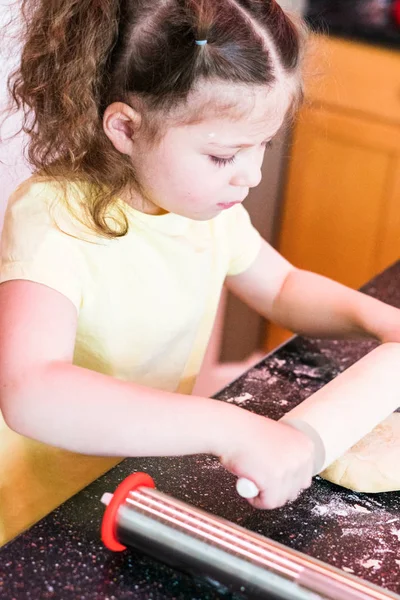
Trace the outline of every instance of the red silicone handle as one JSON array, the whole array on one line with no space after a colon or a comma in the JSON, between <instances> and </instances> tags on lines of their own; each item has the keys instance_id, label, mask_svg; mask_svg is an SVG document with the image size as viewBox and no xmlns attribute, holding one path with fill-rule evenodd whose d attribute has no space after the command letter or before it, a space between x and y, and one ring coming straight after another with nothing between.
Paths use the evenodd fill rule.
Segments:
<instances>
[{"instance_id":1,"label":"red silicone handle","mask_svg":"<svg viewBox=\"0 0 400 600\"><path fill-rule=\"evenodd\" d=\"M129 476L118 486L113 495L113 497L106 509L103 519L101 529L101 538L105 546L109 549L116 552L120 552L126 549L118 540L116 536L116 519L118 510L131 492L141 487L155 488L155 484L153 480L148 474L139 472Z\"/></svg>"}]
</instances>

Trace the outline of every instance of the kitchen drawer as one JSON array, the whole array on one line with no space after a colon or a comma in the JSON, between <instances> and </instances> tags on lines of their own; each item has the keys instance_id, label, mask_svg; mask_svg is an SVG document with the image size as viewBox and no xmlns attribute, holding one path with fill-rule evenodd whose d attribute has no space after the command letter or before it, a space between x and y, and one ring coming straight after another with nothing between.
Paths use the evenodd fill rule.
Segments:
<instances>
[{"instance_id":1,"label":"kitchen drawer","mask_svg":"<svg viewBox=\"0 0 400 600\"><path fill-rule=\"evenodd\" d=\"M394 50L389 50L365 44L324 36L311 35L309 54L305 68L305 88L306 98L308 102L334 106L345 110L361 112L379 119L400 124L400 51Z\"/></svg>"}]
</instances>

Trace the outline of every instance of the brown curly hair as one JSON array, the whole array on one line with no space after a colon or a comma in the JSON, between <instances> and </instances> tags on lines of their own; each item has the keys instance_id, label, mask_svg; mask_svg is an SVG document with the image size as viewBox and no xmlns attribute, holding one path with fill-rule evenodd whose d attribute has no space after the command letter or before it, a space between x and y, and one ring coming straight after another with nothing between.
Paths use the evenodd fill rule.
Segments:
<instances>
[{"instance_id":1,"label":"brown curly hair","mask_svg":"<svg viewBox=\"0 0 400 600\"><path fill-rule=\"evenodd\" d=\"M124 214L113 228L107 219L108 209L129 185L144 194L129 158L116 150L103 131L102 120L105 108L115 100L131 104L133 96L144 108L144 126L151 142L159 140L177 107L184 109L179 118L187 122L200 116L191 114L187 102L189 94L201 80L214 80L251 85L273 84L278 68L289 74L298 72L303 46L303 28L288 17L275 0L22 0L22 13L25 25L25 41L19 68L9 77L8 85L15 107L23 111L23 130L30 135L27 156L35 171L46 176L78 181L88 185L87 210L92 228L101 235L112 237L125 235L129 227ZM208 40L207 45L198 46L195 40Z\"/></svg>"}]
</instances>

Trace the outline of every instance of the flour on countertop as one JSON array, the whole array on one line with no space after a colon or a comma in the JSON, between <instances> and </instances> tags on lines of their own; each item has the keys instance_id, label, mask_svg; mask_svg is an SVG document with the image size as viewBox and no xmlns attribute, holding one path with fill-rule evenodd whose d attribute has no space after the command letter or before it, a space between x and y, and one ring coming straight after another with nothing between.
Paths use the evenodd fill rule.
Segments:
<instances>
[{"instance_id":1,"label":"flour on countertop","mask_svg":"<svg viewBox=\"0 0 400 600\"><path fill-rule=\"evenodd\" d=\"M353 535L361 535L366 532L368 532L368 528L351 527L349 528L343 528L342 531L342 536Z\"/></svg>"},{"instance_id":2,"label":"flour on countertop","mask_svg":"<svg viewBox=\"0 0 400 600\"><path fill-rule=\"evenodd\" d=\"M286 360L284 359L279 359L275 357L270 361L270 365L275 368L279 368L285 365L286 364Z\"/></svg>"},{"instance_id":3,"label":"flour on countertop","mask_svg":"<svg viewBox=\"0 0 400 600\"><path fill-rule=\"evenodd\" d=\"M217 458L211 457L206 457L203 463L201 464L208 470L220 470L224 468Z\"/></svg>"},{"instance_id":4,"label":"flour on countertop","mask_svg":"<svg viewBox=\"0 0 400 600\"><path fill-rule=\"evenodd\" d=\"M343 502L340 499L332 498L327 505L317 505L312 508L312 513L316 514L320 516L331 515L347 516L349 507Z\"/></svg>"},{"instance_id":5,"label":"flour on countertop","mask_svg":"<svg viewBox=\"0 0 400 600\"><path fill-rule=\"evenodd\" d=\"M393 525L388 527L388 522L393 523L399 520L386 511L379 502L372 498L365 498L364 501L367 506L355 502L356 497L345 499L335 494L324 502L319 502L310 510L313 514L323 519L329 528L333 522L337 527L337 534L342 539L344 544L349 545L354 540L355 548L361 544L365 555L357 561L360 568L368 569L372 572L378 571L395 558L399 556L393 544L393 535L400 541L400 528Z\"/></svg>"},{"instance_id":6,"label":"flour on countertop","mask_svg":"<svg viewBox=\"0 0 400 600\"><path fill-rule=\"evenodd\" d=\"M312 508L312 512L320 516L331 515L336 515L345 517L355 513L364 514L368 514L371 512L369 509L358 504L351 505L345 502L341 498L334 497L330 499L328 504L318 504Z\"/></svg>"},{"instance_id":7,"label":"flour on countertop","mask_svg":"<svg viewBox=\"0 0 400 600\"><path fill-rule=\"evenodd\" d=\"M248 393L244 393L239 396L227 399L226 402L240 405L245 403L246 402L254 399L252 395Z\"/></svg>"},{"instance_id":8,"label":"flour on countertop","mask_svg":"<svg viewBox=\"0 0 400 600\"><path fill-rule=\"evenodd\" d=\"M399 530L393 529L391 529L391 534L395 536L397 536L398 540L399 542L400 540L400 528Z\"/></svg>"},{"instance_id":9,"label":"flour on countertop","mask_svg":"<svg viewBox=\"0 0 400 600\"><path fill-rule=\"evenodd\" d=\"M367 559L369 560L361 561L360 562L361 566L368 569L380 569L382 565L382 561L374 559Z\"/></svg>"}]
</instances>

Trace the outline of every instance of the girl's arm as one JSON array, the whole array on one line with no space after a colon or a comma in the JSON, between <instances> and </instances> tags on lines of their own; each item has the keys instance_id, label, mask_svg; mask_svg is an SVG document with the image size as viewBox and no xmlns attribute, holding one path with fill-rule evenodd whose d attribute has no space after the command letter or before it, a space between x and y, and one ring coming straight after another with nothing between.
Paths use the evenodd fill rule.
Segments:
<instances>
[{"instance_id":1,"label":"girl's arm","mask_svg":"<svg viewBox=\"0 0 400 600\"><path fill-rule=\"evenodd\" d=\"M313 337L352 338L371 337L384 342L394 341L400 343L400 311L393 307L364 294L356 291L322 276L295 268L270 246L265 241L257 259L249 269L242 274L228 278L227 285L231 291L266 318L296 333Z\"/></svg>"},{"instance_id":2,"label":"girl's arm","mask_svg":"<svg viewBox=\"0 0 400 600\"><path fill-rule=\"evenodd\" d=\"M239 409L228 404L209 399L170 393L123 381L72 364L77 323L76 309L68 299L46 286L27 281L13 281L0 285L0 398L2 411L7 424L19 433L65 449L88 454L127 456L172 455L215 452L223 433L223 424Z\"/></svg>"},{"instance_id":3,"label":"girl's arm","mask_svg":"<svg viewBox=\"0 0 400 600\"><path fill-rule=\"evenodd\" d=\"M252 413L234 405L210 399L165 392L126 382L72 365L77 321L76 310L71 302L59 293L42 285L26 281L12 281L0 285L0 405L8 425L19 433L59 447L87 454L126 456L165 456L204 453L215 454L229 470L239 477L246 477L254 481L263 493L250 503L259 508L274 508L282 505L310 485L313 461L313 445L306 436L289 427Z\"/></svg>"}]
</instances>

